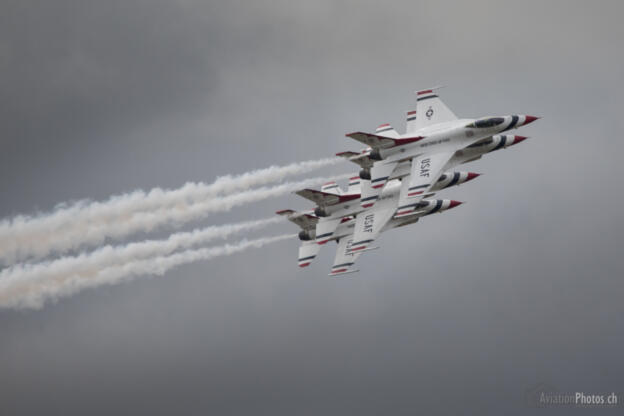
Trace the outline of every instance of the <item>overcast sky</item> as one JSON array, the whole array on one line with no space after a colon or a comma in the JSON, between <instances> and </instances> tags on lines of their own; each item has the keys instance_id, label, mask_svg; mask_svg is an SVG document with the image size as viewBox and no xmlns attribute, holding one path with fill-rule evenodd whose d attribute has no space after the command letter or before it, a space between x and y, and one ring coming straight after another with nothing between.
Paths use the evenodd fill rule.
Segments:
<instances>
[{"instance_id":1,"label":"overcast sky","mask_svg":"<svg viewBox=\"0 0 624 416\"><path fill-rule=\"evenodd\" d=\"M532 139L466 166L484 176L439 195L469 203L380 237L381 249L360 257L360 273L339 280L326 276L335 254L330 246L310 268L298 270L296 240L233 256L176 268L164 276L88 290L37 311L0 311L0 414L262 414L435 414L439 413L528 414L524 392L541 382L565 392L624 392L624 274L622 209L624 76L622 2L524 1L419 2L311 1L250 1L10 0L0 6L0 217L51 210L58 202L87 198L99 200L134 189L175 188L187 181L210 181L219 175L326 156L360 147L343 134L389 122L403 132L405 111L415 106L414 90L444 84L440 96L460 118L520 113L544 117L519 132ZM279 208L305 209L306 203L293 195L240 208L185 228L267 217ZM252 234L271 235L297 231L290 223ZM556 409L541 411L548 414L590 413L587 409ZM356 171L346 163L327 170L331 173Z\"/></svg>"}]
</instances>

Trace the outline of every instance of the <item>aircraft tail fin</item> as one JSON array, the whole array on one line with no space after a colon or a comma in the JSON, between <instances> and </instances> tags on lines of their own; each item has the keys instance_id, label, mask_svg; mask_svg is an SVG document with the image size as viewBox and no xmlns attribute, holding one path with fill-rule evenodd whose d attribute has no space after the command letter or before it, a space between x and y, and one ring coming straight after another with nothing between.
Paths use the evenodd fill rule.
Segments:
<instances>
[{"instance_id":1,"label":"aircraft tail fin","mask_svg":"<svg viewBox=\"0 0 624 416\"><path fill-rule=\"evenodd\" d=\"M399 138L400 136L396 130L388 123L384 123L377 127L375 134L379 136L394 138Z\"/></svg>"},{"instance_id":2,"label":"aircraft tail fin","mask_svg":"<svg viewBox=\"0 0 624 416\"><path fill-rule=\"evenodd\" d=\"M457 118L453 112L449 109L439 97L435 91L441 87L417 91L417 103L416 110L407 112L407 124L406 129L407 133L412 133L430 125L448 121L456 120Z\"/></svg>"},{"instance_id":3,"label":"aircraft tail fin","mask_svg":"<svg viewBox=\"0 0 624 416\"><path fill-rule=\"evenodd\" d=\"M331 181L322 185L321 190L323 192L338 195L342 195L343 193L342 189L340 187L336 182L332 181Z\"/></svg>"},{"instance_id":4,"label":"aircraft tail fin","mask_svg":"<svg viewBox=\"0 0 624 416\"><path fill-rule=\"evenodd\" d=\"M303 241L299 249L298 260L298 267L308 267L318 254L321 248L321 246L317 244L313 241Z\"/></svg>"},{"instance_id":5,"label":"aircraft tail fin","mask_svg":"<svg viewBox=\"0 0 624 416\"><path fill-rule=\"evenodd\" d=\"M360 176L350 177L348 187L347 194L359 194L361 193Z\"/></svg>"}]
</instances>

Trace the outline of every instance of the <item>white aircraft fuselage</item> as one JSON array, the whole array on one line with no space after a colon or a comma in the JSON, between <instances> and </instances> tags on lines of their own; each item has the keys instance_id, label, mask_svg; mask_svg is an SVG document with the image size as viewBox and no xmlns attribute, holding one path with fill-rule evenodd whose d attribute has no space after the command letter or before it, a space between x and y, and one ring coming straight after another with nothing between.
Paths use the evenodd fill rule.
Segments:
<instances>
[{"instance_id":1,"label":"white aircraft fuselage","mask_svg":"<svg viewBox=\"0 0 624 416\"><path fill-rule=\"evenodd\" d=\"M530 123L535 117L520 115L511 115L513 116L491 117L479 119L461 119L444 122L425 127L412 134L403 134L401 138L419 136L423 138L417 141L389 148L376 150L381 158L380 162L387 163L406 161L423 154L430 153L436 153L457 150L470 145L478 141L514 128L527 124L527 116ZM500 123L490 127L475 127L481 122L487 122L493 120Z\"/></svg>"}]
</instances>

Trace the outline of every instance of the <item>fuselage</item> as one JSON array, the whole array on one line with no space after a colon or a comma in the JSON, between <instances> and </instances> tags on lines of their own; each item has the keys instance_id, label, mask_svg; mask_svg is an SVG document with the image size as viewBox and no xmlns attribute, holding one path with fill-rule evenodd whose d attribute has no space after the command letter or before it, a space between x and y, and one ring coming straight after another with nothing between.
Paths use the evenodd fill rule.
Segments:
<instances>
[{"instance_id":1,"label":"fuselage","mask_svg":"<svg viewBox=\"0 0 624 416\"><path fill-rule=\"evenodd\" d=\"M423 128L414 133L406 134L400 137L405 138L417 136L423 138L417 141L403 145L385 149L378 149L378 155L382 159L381 163L392 163L406 161L423 154L451 151L466 147L480 140L529 123L535 121L536 117L520 115L509 115L497 117L488 117L477 119L459 119L435 124Z\"/></svg>"},{"instance_id":2,"label":"fuselage","mask_svg":"<svg viewBox=\"0 0 624 416\"><path fill-rule=\"evenodd\" d=\"M421 208L407 217L395 218L389 221L384 230L390 229L410 224L415 222L422 217L437 212L441 212L459 205L457 201L442 199L434 199L428 200L426 199L421 202ZM401 184L400 180L393 180L388 183L373 210L397 209L400 194ZM350 216L342 219L332 236L328 241L335 240L353 234L353 230L355 225L355 216Z\"/></svg>"}]
</instances>

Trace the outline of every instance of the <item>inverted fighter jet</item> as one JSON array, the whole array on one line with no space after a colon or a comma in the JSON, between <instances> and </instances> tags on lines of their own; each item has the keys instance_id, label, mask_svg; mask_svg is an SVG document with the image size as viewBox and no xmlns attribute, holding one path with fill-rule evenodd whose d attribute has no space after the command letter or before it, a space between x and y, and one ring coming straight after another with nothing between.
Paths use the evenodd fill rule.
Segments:
<instances>
[{"instance_id":1,"label":"inverted fighter jet","mask_svg":"<svg viewBox=\"0 0 624 416\"><path fill-rule=\"evenodd\" d=\"M450 200L422 200L417 208L409 215L399 217L395 215L397 210L400 186L400 181L393 179L382 192L381 201L370 209L363 210L357 205L360 212L356 215L347 215L337 218L338 224L330 235L322 237L324 244L330 241L336 241L338 245L333 265L330 274L332 276L356 272L353 266L358 257L365 251L374 249L368 247L378 236L381 232L417 222L421 217L453 208L461 204L461 202ZM318 225L324 219L313 214L313 211L297 212L290 210L280 210L276 214L285 216L292 222L298 225L301 229L299 236L301 243L298 260L299 267L308 267L316 257L322 246L316 242ZM361 232L356 231L359 223L362 223ZM453 180L451 175L446 181L447 185ZM337 195L340 189L332 188ZM366 238L364 242L363 232Z\"/></svg>"},{"instance_id":2,"label":"inverted fighter jet","mask_svg":"<svg viewBox=\"0 0 624 416\"><path fill-rule=\"evenodd\" d=\"M320 190L310 189L303 189L294 193L315 203L316 207L312 211L317 218L314 225L314 240L321 245L337 238L338 229L343 223L344 218L357 216L368 209L362 207L358 202L361 196L360 191L360 177L350 177L348 192L342 192L334 182L326 183ZM436 184L432 188L432 193L443 189L462 184L481 175L473 172L458 172L448 171L439 177ZM409 175L409 169L398 169L392 179L399 179Z\"/></svg>"}]
</instances>

